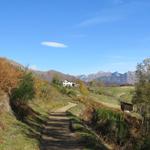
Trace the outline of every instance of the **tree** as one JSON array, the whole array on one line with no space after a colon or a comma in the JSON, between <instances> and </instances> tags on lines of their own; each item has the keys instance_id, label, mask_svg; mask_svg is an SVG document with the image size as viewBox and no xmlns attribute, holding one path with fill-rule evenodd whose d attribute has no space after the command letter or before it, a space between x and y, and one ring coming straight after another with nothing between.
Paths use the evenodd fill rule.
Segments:
<instances>
[{"instance_id":1,"label":"tree","mask_svg":"<svg viewBox=\"0 0 150 150\"><path fill-rule=\"evenodd\" d=\"M30 100L34 98L35 93L34 86L34 80L32 74L33 73L28 72L24 72L23 76L22 77L19 85L16 89L12 90L12 94L11 99L14 101L25 104Z\"/></svg>"},{"instance_id":2,"label":"tree","mask_svg":"<svg viewBox=\"0 0 150 150\"><path fill-rule=\"evenodd\" d=\"M136 106L137 108L137 112L138 112L142 115L143 119L143 124L144 134L148 133L150 130L150 58L146 59L141 63L137 65L136 75L137 79L137 83L135 85L135 93L133 97L133 102Z\"/></svg>"},{"instance_id":3,"label":"tree","mask_svg":"<svg viewBox=\"0 0 150 150\"><path fill-rule=\"evenodd\" d=\"M145 102L150 104L150 91L149 93L150 89L150 57L149 59L145 59L142 63L138 64L137 67L136 73L137 83L135 85L135 94L133 99L133 103L141 103Z\"/></svg>"}]
</instances>

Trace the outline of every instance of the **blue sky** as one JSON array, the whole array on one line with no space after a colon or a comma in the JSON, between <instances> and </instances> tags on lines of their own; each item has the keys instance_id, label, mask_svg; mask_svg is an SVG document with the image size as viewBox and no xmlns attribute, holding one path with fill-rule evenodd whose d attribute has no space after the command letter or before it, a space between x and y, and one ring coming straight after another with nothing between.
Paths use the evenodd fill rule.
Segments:
<instances>
[{"instance_id":1,"label":"blue sky","mask_svg":"<svg viewBox=\"0 0 150 150\"><path fill-rule=\"evenodd\" d=\"M12 59L24 65L28 65L32 68L40 70L48 70L52 69L75 75L84 73L86 74L99 71L114 71L125 72L129 70L135 70L136 64L145 58L150 57L150 0L12 0L14 1L6 0L0 0L0 56Z\"/></svg>"}]
</instances>

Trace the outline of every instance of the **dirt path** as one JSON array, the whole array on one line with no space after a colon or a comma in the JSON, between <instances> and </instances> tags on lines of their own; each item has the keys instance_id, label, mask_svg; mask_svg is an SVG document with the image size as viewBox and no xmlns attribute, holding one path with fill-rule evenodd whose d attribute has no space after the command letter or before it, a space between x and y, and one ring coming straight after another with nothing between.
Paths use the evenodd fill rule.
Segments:
<instances>
[{"instance_id":1,"label":"dirt path","mask_svg":"<svg viewBox=\"0 0 150 150\"><path fill-rule=\"evenodd\" d=\"M69 119L66 114L66 111L71 108L76 106L76 104L72 103L68 103L68 105L63 107L62 108L57 110L54 112L50 113L50 114L49 118L47 122L44 126L43 133L41 141L41 145L40 150L82 150L81 146L79 144L77 139L73 133L69 130Z\"/></svg>"},{"instance_id":2,"label":"dirt path","mask_svg":"<svg viewBox=\"0 0 150 150\"><path fill-rule=\"evenodd\" d=\"M60 112L58 113L62 112L65 112L71 108L76 106L77 104L69 102L67 103L69 104L61 108L56 110L55 112Z\"/></svg>"}]
</instances>

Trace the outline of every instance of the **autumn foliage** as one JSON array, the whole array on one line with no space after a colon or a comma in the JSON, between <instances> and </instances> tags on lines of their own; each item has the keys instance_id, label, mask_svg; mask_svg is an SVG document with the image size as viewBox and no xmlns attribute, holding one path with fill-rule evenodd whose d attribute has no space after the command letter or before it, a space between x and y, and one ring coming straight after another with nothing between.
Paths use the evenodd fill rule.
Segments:
<instances>
[{"instance_id":1,"label":"autumn foliage","mask_svg":"<svg viewBox=\"0 0 150 150\"><path fill-rule=\"evenodd\" d=\"M0 90L1 90L7 93L8 94L10 94L12 89L17 87L19 81L21 76L22 76L22 71L15 67L5 59L4 58L0 58Z\"/></svg>"}]
</instances>

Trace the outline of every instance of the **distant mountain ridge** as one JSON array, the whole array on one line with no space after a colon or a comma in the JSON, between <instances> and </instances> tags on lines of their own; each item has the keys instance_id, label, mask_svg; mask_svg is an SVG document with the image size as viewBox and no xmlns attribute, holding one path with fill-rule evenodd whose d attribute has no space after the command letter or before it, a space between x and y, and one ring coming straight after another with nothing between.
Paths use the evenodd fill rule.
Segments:
<instances>
[{"instance_id":1,"label":"distant mountain ridge","mask_svg":"<svg viewBox=\"0 0 150 150\"><path fill-rule=\"evenodd\" d=\"M31 71L35 74L39 76L41 78L50 82L52 81L53 77L57 77L61 80L67 80L74 81L78 79L79 79L85 82L89 82L93 80L101 81L106 84L116 84L120 85L125 84L134 84L135 82L136 77L135 76L135 72L127 71L129 72L121 74L123 73L113 72L115 73L108 72L104 72L100 71L94 74L84 75L75 76L67 74L62 73L54 70L45 71L41 71L29 69ZM0 59L5 59L7 61L11 64L17 67L19 67L23 69L27 68L26 67L12 60L6 58L2 58Z\"/></svg>"},{"instance_id":2,"label":"distant mountain ridge","mask_svg":"<svg viewBox=\"0 0 150 150\"><path fill-rule=\"evenodd\" d=\"M108 72L104 72L100 71L100 72L94 74L84 75L80 75L76 77L86 82L89 82L93 80L101 81L105 83L106 84L120 84L118 85L127 84L134 84L135 82L135 72L128 71L127 73L123 73L115 72L114 73Z\"/></svg>"}]
</instances>

